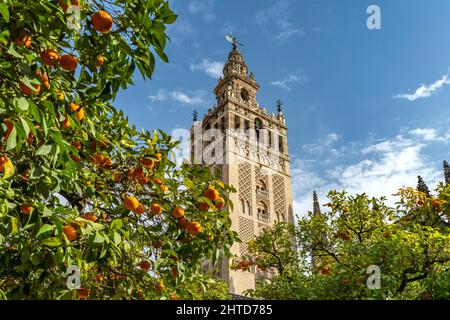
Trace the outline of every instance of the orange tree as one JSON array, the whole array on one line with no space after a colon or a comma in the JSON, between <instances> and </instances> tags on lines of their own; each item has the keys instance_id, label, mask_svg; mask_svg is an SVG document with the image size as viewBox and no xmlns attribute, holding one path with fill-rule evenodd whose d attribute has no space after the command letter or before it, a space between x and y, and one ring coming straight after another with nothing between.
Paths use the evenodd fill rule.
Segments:
<instances>
[{"instance_id":1,"label":"orange tree","mask_svg":"<svg viewBox=\"0 0 450 320\"><path fill-rule=\"evenodd\" d=\"M227 193L233 191L231 187L224 185L206 169L185 165L177 167L169 155L177 143L163 132L138 132L111 104L117 92L131 84L135 68L147 79L152 75L155 65L155 55L168 62L164 50L166 43L165 27L177 18L164 0L80 1L76 0L32 1L7 0L0 3L0 174L0 297L24 299L30 298L59 299L84 298L110 299L119 298L182 298L199 297L199 288L206 289L213 281L206 275L198 272L202 259L216 260L223 254L228 254L235 235L230 229L228 213L222 205ZM66 270L75 265L80 271L80 289L71 290L66 281L73 280Z\"/></svg>"},{"instance_id":2,"label":"orange tree","mask_svg":"<svg viewBox=\"0 0 450 320\"><path fill-rule=\"evenodd\" d=\"M408 187L399 191L399 202L395 208L388 207L383 198L379 199L369 198L366 194L351 196L343 192L332 191L328 194L330 202L326 205L330 211L317 214L309 213L299 221L295 229L292 225L278 224L273 228L265 231L250 244L253 255L236 262L234 266L245 271L255 263L259 272L267 270L272 271L272 277L267 281L260 281L254 290L250 290L247 294L268 299L450 299L450 239L449 230L450 200L450 187L440 184L435 196ZM368 266L378 266L380 270L380 285L378 289L370 286L375 284L369 276ZM314 265L310 262L313 255ZM296 242L296 249L291 245Z\"/></svg>"}]
</instances>

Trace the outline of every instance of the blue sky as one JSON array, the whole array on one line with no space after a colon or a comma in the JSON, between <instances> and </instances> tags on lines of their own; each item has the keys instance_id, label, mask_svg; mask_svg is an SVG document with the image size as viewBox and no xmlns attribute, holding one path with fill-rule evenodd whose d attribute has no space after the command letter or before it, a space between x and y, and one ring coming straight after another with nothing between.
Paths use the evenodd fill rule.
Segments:
<instances>
[{"instance_id":1,"label":"blue sky","mask_svg":"<svg viewBox=\"0 0 450 320\"><path fill-rule=\"evenodd\" d=\"M191 114L195 108L202 116L215 100L212 92L230 48L223 35L232 31L244 45L240 50L261 87L258 97L259 103L270 111L275 111L275 101L279 98L283 100L288 126L288 138L296 213L301 214L311 209L312 190L317 190L322 199L330 188L345 189L352 193L366 192L373 196L390 195L404 185L415 186L418 173L422 175L431 188L442 179L441 166L444 159L450 160L450 81L448 77L450 65L450 0L426 0L282 0L278 1L256 0L177 0L168 2L180 18L167 31L172 40L166 49L171 63L158 62L153 80L144 82L137 73L134 86L121 93L114 103L129 115L130 121L140 128L151 130L159 128L170 132L176 128L189 128L192 121ZM381 30L369 30L366 25L367 7L373 3L381 8Z\"/></svg>"}]
</instances>

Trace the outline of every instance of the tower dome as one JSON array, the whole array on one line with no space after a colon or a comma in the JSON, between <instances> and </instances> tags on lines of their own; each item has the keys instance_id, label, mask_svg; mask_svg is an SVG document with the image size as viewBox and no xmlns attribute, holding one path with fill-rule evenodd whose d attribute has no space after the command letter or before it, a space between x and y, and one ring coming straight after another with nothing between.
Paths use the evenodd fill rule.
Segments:
<instances>
[{"instance_id":1,"label":"tower dome","mask_svg":"<svg viewBox=\"0 0 450 320\"><path fill-rule=\"evenodd\" d=\"M225 77L229 75L237 74L243 76L247 77L248 73L248 69L247 64L246 64L242 55L238 49L234 47L230 52L228 56L228 59L224 66L223 73Z\"/></svg>"}]
</instances>

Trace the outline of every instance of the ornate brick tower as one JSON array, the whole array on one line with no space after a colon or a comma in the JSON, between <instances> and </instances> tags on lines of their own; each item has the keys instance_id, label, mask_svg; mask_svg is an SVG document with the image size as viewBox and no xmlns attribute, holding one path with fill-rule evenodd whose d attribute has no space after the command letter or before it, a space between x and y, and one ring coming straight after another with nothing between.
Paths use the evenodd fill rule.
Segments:
<instances>
[{"instance_id":1,"label":"ornate brick tower","mask_svg":"<svg viewBox=\"0 0 450 320\"><path fill-rule=\"evenodd\" d=\"M208 111L201 121L197 121L197 114L195 114L192 132L201 130L203 135L201 140L192 138L191 151L196 162L210 166L212 170L220 169L223 182L234 186L238 192L229 195L234 205L231 213L232 227L238 234L243 243L236 243L232 248L232 252L237 255L247 254L248 242L264 228L278 221L293 222L290 168L290 161L287 145L287 128L285 118L281 110L282 104L278 100L277 107L277 115L268 113L255 99L259 86L252 72L248 75L248 67L236 45L234 45L223 68L223 77L219 79L214 91L217 101L216 105ZM240 294L247 289L254 288L257 277L269 276L254 268L249 272L229 270L229 261L225 261L221 276L230 281L230 293Z\"/></svg>"}]
</instances>

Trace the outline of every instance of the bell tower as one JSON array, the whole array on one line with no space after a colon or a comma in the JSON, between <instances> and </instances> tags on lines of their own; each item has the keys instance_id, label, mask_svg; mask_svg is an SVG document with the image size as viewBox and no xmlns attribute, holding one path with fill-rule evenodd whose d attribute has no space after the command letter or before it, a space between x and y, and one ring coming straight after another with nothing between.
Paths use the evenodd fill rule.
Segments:
<instances>
[{"instance_id":1,"label":"bell tower","mask_svg":"<svg viewBox=\"0 0 450 320\"><path fill-rule=\"evenodd\" d=\"M293 222L290 165L290 159L287 146L287 129L285 117L282 112L282 101L277 102L277 114L270 113L257 102L257 93L260 88L252 72L249 74L248 67L235 41L223 69L223 77L219 78L215 88L216 104L208 110L201 121L195 121L191 132L201 129L202 139L191 139L191 151L196 162L209 166L213 170L220 170L223 182L234 186L238 192L229 195L234 207L231 211L232 229L237 232L242 242L234 244L231 250L236 256L249 255L248 243L265 228L277 222ZM225 261L220 276L230 281L230 293L241 294L246 290L254 288L256 279L260 277L270 277L270 271L260 270L254 266L249 271L229 270L230 261Z\"/></svg>"}]
</instances>

